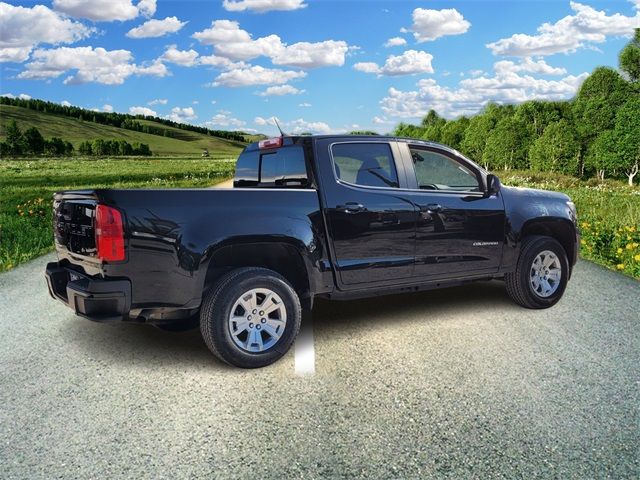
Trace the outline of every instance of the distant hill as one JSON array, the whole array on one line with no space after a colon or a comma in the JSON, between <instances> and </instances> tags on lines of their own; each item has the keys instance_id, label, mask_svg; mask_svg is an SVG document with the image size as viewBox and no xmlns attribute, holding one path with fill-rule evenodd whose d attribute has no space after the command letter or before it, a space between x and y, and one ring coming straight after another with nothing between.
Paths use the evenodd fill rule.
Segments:
<instances>
[{"instance_id":1,"label":"distant hill","mask_svg":"<svg viewBox=\"0 0 640 480\"><path fill-rule=\"evenodd\" d=\"M37 128L45 138L59 137L72 143L76 149L82 141L99 139L112 140L125 140L130 143L138 142L148 144L154 155L170 155L199 156L206 148L212 158L235 158L246 143L254 140L255 136L237 132L220 132L220 134L241 138L244 142L233 139L223 138L214 135L215 131L189 125L178 124L161 119L151 120L147 117L138 117L120 114L107 114L53 104L49 102L36 101L30 107L7 104L26 101L12 102L3 97L0 106L0 141L4 141L6 125L14 119L23 131L32 126ZM155 133L149 133L103 123L99 121L138 127ZM71 108L81 113L82 119L69 115ZM46 111L34 109L34 105L38 108L41 104L47 106ZM67 114L51 113L52 109L61 111Z\"/></svg>"}]
</instances>

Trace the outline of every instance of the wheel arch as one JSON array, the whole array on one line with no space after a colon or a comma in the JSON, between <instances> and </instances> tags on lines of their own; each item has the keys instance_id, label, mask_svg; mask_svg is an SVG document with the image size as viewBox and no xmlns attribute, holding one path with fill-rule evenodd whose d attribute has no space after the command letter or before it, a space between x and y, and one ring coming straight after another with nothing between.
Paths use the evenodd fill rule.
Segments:
<instances>
[{"instance_id":1,"label":"wheel arch","mask_svg":"<svg viewBox=\"0 0 640 480\"><path fill-rule=\"evenodd\" d=\"M292 286L298 295L304 308L311 308L312 296L310 281L311 272L308 266L301 246L292 241L280 240L263 240L245 243L237 243L219 247L210 253L203 287L203 293L209 289L223 276L231 270L244 267L262 267L276 272L284 277Z\"/></svg>"},{"instance_id":2,"label":"wheel arch","mask_svg":"<svg viewBox=\"0 0 640 480\"><path fill-rule=\"evenodd\" d=\"M556 217L544 217L542 218L531 219L524 223L520 231L520 245L526 237L534 235L541 235L551 237L558 241L566 252L569 262L569 273L570 275L577 256L576 228L573 223L567 219Z\"/></svg>"}]
</instances>

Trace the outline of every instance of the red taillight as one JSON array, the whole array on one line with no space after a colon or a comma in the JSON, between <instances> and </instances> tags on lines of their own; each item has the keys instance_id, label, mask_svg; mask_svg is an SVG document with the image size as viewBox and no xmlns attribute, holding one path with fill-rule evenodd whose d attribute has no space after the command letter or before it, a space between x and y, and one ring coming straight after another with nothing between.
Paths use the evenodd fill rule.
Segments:
<instances>
[{"instance_id":1,"label":"red taillight","mask_svg":"<svg viewBox=\"0 0 640 480\"><path fill-rule=\"evenodd\" d=\"M273 138L262 140L259 143L259 149L263 149L278 148L282 146L283 142L283 138L281 137L275 137L277 138Z\"/></svg>"},{"instance_id":2,"label":"red taillight","mask_svg":"<svg viewBox=\"0 0 640 480\"><path fill-rule=\"evenodd\" d=\"M124 231L121 213L117 210L108 206L99 204L96 208L95 217L95 237L96 241L97 255L101 260L114 262L125 260L124 237Z\"/></svg>"}]
</instances>

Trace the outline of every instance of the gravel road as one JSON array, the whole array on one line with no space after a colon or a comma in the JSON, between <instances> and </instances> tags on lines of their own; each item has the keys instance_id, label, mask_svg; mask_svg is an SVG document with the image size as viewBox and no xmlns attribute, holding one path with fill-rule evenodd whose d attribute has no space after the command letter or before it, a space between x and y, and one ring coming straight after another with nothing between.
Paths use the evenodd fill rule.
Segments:
<instances>
[{"instance_id":1,"label":"gravel road","mask_svg":"<svg viewBox=\"0 0 640 480\"><path fill-rule=\"evenodd\" d=\"M459 478L637 478L640 474L640 283L586 262L579 263L561 304L547 311L527 311L512 304L497 281L441 291L341 303L319 303L312 317L317 372L311 376L296 376L293 351L274 366L246 372L223 365L208 352L197 331L177 334L164 333L152 327L122 324L97 324L81 319L47 296L43 271L52 254L0 275L0 477L17 479L90 478Z\"/></svg>"}]
</instances>

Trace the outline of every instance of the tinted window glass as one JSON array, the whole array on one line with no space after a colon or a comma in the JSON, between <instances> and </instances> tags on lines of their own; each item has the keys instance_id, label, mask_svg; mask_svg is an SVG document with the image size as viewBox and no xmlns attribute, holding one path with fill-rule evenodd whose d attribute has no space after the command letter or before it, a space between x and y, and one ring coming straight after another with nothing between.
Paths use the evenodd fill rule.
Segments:
<instances>
[{"instance_id":1,"label":"tinted window glass","mask_svg":"<svg viewBox=\"0 0 640 480\"><path fill-rule=\"evenodd\" d=\"M291 147L283 147L272 152L261 154L260 184L267 186L307 186L308 180L303 148L295 145Z\"/></svg>"},{"instance_id":2,"label":"tinted window glass","mask_svg":"<svg viewBox=\"0 0 640 480\"><path fill-rule=\"evenodd\" d=\"M453 159L445 155L433 151L411 148L411 152L418 184L420 189L433 190L449 190L472 191L480 191L480 186L475 173Z\"/></svg>"},{"instance_id":3,"label":"tinted window glass","mask_svg":"<svg viewBox=\"0 0 640 480\"><path fill-rule=\"evenodd\" d=\"M259 153L256 151L244 151L239 157L236 164L236 168L234 186L239 187L257 186L258 182L258 175Z\"/></svg>"},{"instance_id":4,"label":"tinted window glass","mask_svg":"<svg viewBox=\"0 0 640 480\"><path fill-rule=\"evenodd\" d=\"M332 153L336 174L339 179L357 185L380 187L398 187L399 185L390 145L385 143L341 143L332 146Z\"/></svg>"}]
</instances>

